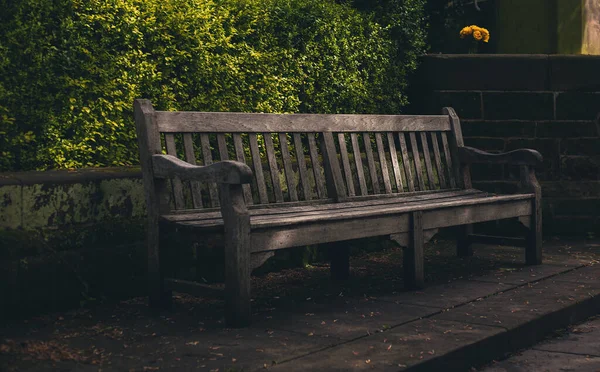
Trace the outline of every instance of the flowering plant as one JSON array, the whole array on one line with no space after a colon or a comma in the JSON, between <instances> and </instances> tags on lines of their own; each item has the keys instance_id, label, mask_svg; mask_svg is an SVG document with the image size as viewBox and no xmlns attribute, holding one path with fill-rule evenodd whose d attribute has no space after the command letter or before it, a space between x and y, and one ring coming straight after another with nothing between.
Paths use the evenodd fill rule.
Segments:
<instances>
[{"instance_id":1,"label":"flowering plant","mask_svg":"<svg viewBox=\"0 0 600 372\"><path fill-rule=\"evenodd\" d=\"M487 43L489 41L490 35L489 31L487 29L474 25L470 25L472 26L467 26L463 28L460 32L460 37L463 38L472 35L474 39L478 41L482 41Z\"/></svg>"}]
</instances>

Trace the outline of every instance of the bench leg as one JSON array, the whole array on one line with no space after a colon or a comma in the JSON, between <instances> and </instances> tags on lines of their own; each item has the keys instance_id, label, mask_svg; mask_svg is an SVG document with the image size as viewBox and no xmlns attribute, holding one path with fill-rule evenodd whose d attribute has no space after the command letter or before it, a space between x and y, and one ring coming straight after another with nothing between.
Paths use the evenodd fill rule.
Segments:
<instances>
[{"instance_id":1,"label":"bench leg","mask_svg":"<svg viewBox=\"0 0 600 372\"><path fill-rule=\"evenodd\" d=\"M159 228L157 223L155 224L151 222L148 227L147 240L148 266L148 281L149 305L151 308L162 309L169 309L172 305L172 291L165 288L163 270L160 263L160 247Z\"/></svg>"},{"instance_id":2,"label":"bench leg","mask_svg":"<svg viewBox=\"0 0 600 372\"><path fill-rule=\"evenodd\" d=\"M470 235L473 234L473 225L469 224L469 225L458 226L457 243L457 257L467 257L473 255L473 251L471 242L469 238Z\"/></svg>"},{"instance_id":3,"label":"bench leg","mask_svg":"<svg viewBox=\"0 0 600 372\"><path fill-rule=\"evenodd\" d=\"M404 278L406 288L411 289L419 289L424 287L424 240L422 220L422 211L412 212L410 216L410 227L408 247L404 249L403 259L404 267Z\"/></svg>"},{"instance_id":4,"label":"bench leg","mask_svg":"<svg viewBox=\"0 0 600 372\"><path fill-rule=\"evenodd\" d=\"M332 243L329 247L329 253L331 264L330 269L332 278L338 280L345 280L349 278L350 272L350 248L346 242L338 242Z\"/></svg>"},{"instance_id":5,"label":"bench leg","mask_svg":"<svg viewBox=\"0 0 600 372\"><path fill-rule=\"evenodd\" d=\"M541 204L537 198L532 201L533 205L532 214L530 217L529 229L526 238L526 265L538 265L542 263L542 217Z\"/></svg>"},{"instance_id":6,"label":"bench leg","mask_svg":"<svg viewBox=\"0 0 600 372\"><path fill-rule=\"evenodd\" d=\"M225 319L228 327L244 327L249 325L251 320L251 298L250 293L251 289L250 272L250 220L248 211L244 201L242 185L222 185L220 194L221 202L221 208L224 221L225 245Z\"/></svg>"}]
</instances>

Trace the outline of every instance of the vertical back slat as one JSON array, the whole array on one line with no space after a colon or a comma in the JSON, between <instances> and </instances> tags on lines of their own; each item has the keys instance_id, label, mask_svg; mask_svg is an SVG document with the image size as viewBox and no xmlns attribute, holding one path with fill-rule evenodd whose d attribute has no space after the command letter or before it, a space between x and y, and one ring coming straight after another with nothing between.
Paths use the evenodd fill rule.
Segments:
<instances>
[{"instance_id":1,"label":"vertical back slat","mask_svg":"<svg viewBox=\"0 0 600 372\"><path fill-rule=\"evenodd\" d=\"M295 151L298 167L304 198L306 200L312 200L312 191L308 177L307 168L304 154L304 150L302 142L300 133L294 133L293 135Z\"/></svg>"},{"instance_id":2,"label":"vertical back slat","mask_svg":"<svg viewBox=\"0 0 600 372\"><path fill-rule=\"evenodd\" d=\"M380 187L377 172L375 165L373 153L371 145L371 141L370 137L368 133L363 133L363 142L365 147L365 151L372 184L374 194L380 194Z\"/></svg>"},{"instance_id":3,"label":"vertical back slat","mask_svg":"<svg viewBox=\"0 0 600 372\"><path fill-rule=\"evenodd\" d=\"M387 137L390 150L390 154L395 181L397 189L397 192L403 192L404 188L400 169L396 150L395 141L392 133L388 131Z\"/></svg>"},{"instance_id":4,"label":"vertical back slat","mask_svg":"<svg viewBox=\"0 0 600 372\"><path fill-rule=\"evenodd\" d=\"M201 133L200 137L202 152L204 163L204 165L209 165L213 163L212 155L210 146L209 135L205 133ZM210 201L211 206L214 207L219 206L219 200L217 188L215 183L209 183L208 185Z\"/></svg>"},{"instance_id":5,"label":"vertical back slat","mask_svg":"<svg viewBox=\"0 0 600 372\"><path fill-rule=\"evenodd\" d=\"M357 134L355 133L351 133L351 137L352 149L355 162L361 195L368 195L368 191L365 179L364 170L362 163L362 157L359 146Z\"/></svg>"},{"instance_id":6,"label":"vertical back slat","mask_svg":"<svg viewBox=\"0 0 600 372\"><path fill-rule=\"evenodd\" d=\"M410 132L409 135L410 140L412 149L413 158L415 165L415 171L419 188L421 191L425 190L423 172L421 164L420 153L417 145L416 136L414 132Z\"/></svg>"},{"instance_id":7,"label":"vertical back slat","mask_svg":"<svg viewBox=\"0 0 600 372\"><path fill-rule=\"evenodd\" d=\"M441 132L442 143L444 152L444 154L449 175L450 182L451 188L456 188L456 179L453 170L452 158L450 152L449 144L448 143L447 136L446 132Z\"/></svg>"},{"instance_id":8,"label":"vertical back slat","mask_svg":"<svg viewBox=\"0 0 600 372\"><path fill-rule=\"evenodd\" d=\"M184 133L183 136L185 156L187 162L193 165L197 165L197 162L194 149L192 134L190 133ZM190 181L193 207L196 208L202 208L201 186L198 181Z\"/></svg>"},{"instance_id":9,"label":"vertical back slat","mask_svg":"<svg viewBox=\"0 0 600 372\"><path fill-rule=\"evenodd\" d=\"M276 202L283 202L283 195L280 182L279 176L279 172L275 156L275 152L272 138L270 133L263 133L263 135L267 157L268 164L269 166L275 199Z\"/></svg>"},{"instance_id":10,"label":"vertical back slat","mask_svg":"<svg viewBox=\"0 0 600 372\"><path fill-rule=\"evenodd\" d=\"M287 183L288 191L291 201L298 201L298 197L296 189L295 181L295 177L291 161L291 158L288 146L287 135L286 133L279 133L280 146L282 157L285 175Z\"/></svg>"},{"instance_id":11,"label":"vertical back slat","mask_svg":"<svg viewBox=\"0 0 600 372\"><path fill-rule=\"evenodd\" d=\"M436 132L430 132L430 136L432 141L437 172L441 188L446 188L447 186L443 164L442 164L438 141Z\"/></svg>"},{"instance_id":12,"label":"vertical back slat","mask_svg":"<svg viewBox=\"0 0 600 372\"><path fill-rule=\"evenodd\" d=\"M413 179L410 161L408 154L407 146L405 138L404 133L400 132L398 135L401 151L403 162L403 166L405 171L407 183L408 188L410 192L415 191L414 181Z\"/></svg>"},{"instance_id":13,"label":"vertical back slat","mask_svg":"<svg viewBox=\"0 0 600 372\"><path fill-rule=\"evenodd\" d=\"M382 176L384 184L384 188L386 193L391 193L391 185L387 163L387 160L385 154L385 150L382 139L381 133L375 133L376 144L378 152L378 156L382 173Z\"/></svg>"},{"instance_id":14,"label":"vertical back slat","mask_svg":"<svg viewBox=\"0 0 600 372\"><path fill-rule=\"evenodd\" d=\"M321 151L327 184L328 197L332 198L336 201L340 201L347 198L347 191L345 186L342 172L337 155L337 150L332 132L323 132L321 135L321 139L320 143L321 147Z\"/></svg>"},{"instance_id":15,"label":"vertical back slat","mask_svg":"<svg viewBox=\"0 0 600 372\"><path fill-rule=\"evenodd\" d=\"M229 156L225 136L223 133L219 133L215 136L217 136L217 142L220 159L221 161L225 160L229 160Z\"/></svg>"},{"instance_id":16,"label":"vertical back slat","mask_svg":"<svg viewBox=\"0 0 600 372\"><path fill-rule=\"evenodd\" d=\"M258 145L257 136L255 133L249 133L249 142L253 165L259 196L259 202L262 204L268 204L268 197L262 165L260 153Z\"/></svg>"},{"instance_id":17,"label":"vertical back slat","mask_svg":"<svg viewBox=\"0 0 600 372\"><path fill-rule=\"evenodd\" d=\"M236 160L245 164L246 164L245 156L244 151L242 139L240 133L234 133L233 136L234 147L236 156ZM244 194L244 198L247 204L253 204L253 200L251 188L249 184L244 184L243 187Z\"/></svg>"},{"instance_id":18,"label":"vertical back slat","mask_svg":"<svg viewBox=\"0 0 600 372\"><path fill-rule=\"evenodd\" d=\"M319 157L314 133L308 133L309 152L316 185L317 192L318 198L326 198L325 183L323 175L321 172L321 167L319 161Z\"/></svg>"},{"instance_id":19,"label":"vertical back slat","mask_svg":"<svg viewBox=\"0 0 600 372\"><path fill-rule=\"evenodd\" d=\"M435 189L435 183L431 159L427 137L425 132L420 132L420 136L421 142L423 148L423 152L426 170L429 183L429 189L431 190Z\"/></svg>"},{"instance_id":20,"label":"vertical back slat","mask_svg":"<svg viewBox=\"0 0 600 372\"><path fill-rule=\"evenodd\" d=\"M182 183L180 179L175 177L171 180L173 188L174 203L176 209L185 209L185 204L183 196L183 188ZM177 152L174 135L166 132L165 137L165 142L166 146L167 154L177 157Z\"/></svg>"},{"instance_id":21,"label":"vertical back slat","mask_svg":"<svg viewBox=\"0 0 600 372\"><path fill-rule=\"evenodd\" d=\"M352 174L349 161L349 157L346 144L344 133L338 133L338 139L343 167L348 193L349 196L356 196L355 192Z\"/></svg>"}]
</instances>

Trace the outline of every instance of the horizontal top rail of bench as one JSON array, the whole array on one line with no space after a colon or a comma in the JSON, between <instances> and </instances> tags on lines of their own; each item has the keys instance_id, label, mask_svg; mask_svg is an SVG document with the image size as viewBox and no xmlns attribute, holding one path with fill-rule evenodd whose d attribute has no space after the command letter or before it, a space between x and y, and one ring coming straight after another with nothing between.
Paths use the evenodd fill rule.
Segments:
<instances>
[{"instance_id":1,"label":"horizontal top rail of bench","mask_svg":"<svg viewBox=\"0 0 600 372\"><path fill-rule=\"evenodd\" d=\"M285 132L289 133L326 132L384 132L423 131L451 131L450 118L446 115L374 115L352 114L280 114L248 113L155 111L155 117L158 131L165 133L189 133L200 132L223 133L260 133L264 132L275 133Z\"/></svg>"}]
</instances>

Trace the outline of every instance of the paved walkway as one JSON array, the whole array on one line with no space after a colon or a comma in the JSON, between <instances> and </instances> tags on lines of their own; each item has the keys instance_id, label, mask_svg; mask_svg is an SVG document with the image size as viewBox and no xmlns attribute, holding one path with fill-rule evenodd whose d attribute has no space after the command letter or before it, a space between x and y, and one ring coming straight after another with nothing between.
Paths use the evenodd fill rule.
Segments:
<instances>
[{"instance_id":1,"label":"paved walkway","mask_svg":"<svg viewBox=\"0 0 600 372\"><path fill-rule=\"evenodd\" d=\"M458 259L449 251L435 246L428 253L428 278L433 278L454 262L467 263L463 277L430 281L426 289L418 292L397 292L385 290L376 295L346 296L343 291L328 297L318 297L332 289L322 278L318 287L291 306L256 307L252 326L244 329L224 329L220 318L210 319L193 309L201 304L181 295L177 298L175 311L157 315L148 310L142 298L93 310L82 310L47 316L0 328L0 371L182 371L193 370L216 371L248 371L270 369L277 371L416 370L465 370L503 357L506 353L529 347L547 336L552 331L600 313L600 267L598 263L600 242L577 242L551 241L545 243L545 264L532 267L523 266L522 249L477 245L475 258ZM360 273L361 260L353 262L353 275L369 282L369 272ZM290 297L283 287L272 292L273 301ZM476 261L498 265L482 271L474 269ZM219 309L219 305L210 303L210 307ZM299 288L308 285L300 281Z\"/></svg>"},{"instance_id":2,"label":"paved walkway","mask_svg":"<svg viewBox=\"0 0 600 372\"><path fill-rule=\"evenodd\" d=\"M544 372L572 371L585 372L600 372L600 317L595 317L583 323L568 328L568 332L561 336L553 338L536 345L530 349L519 353L501 362L496 362L485 368L481 369L482 372L527 372L531 371Z\"/></svg>"}]
</instances>

